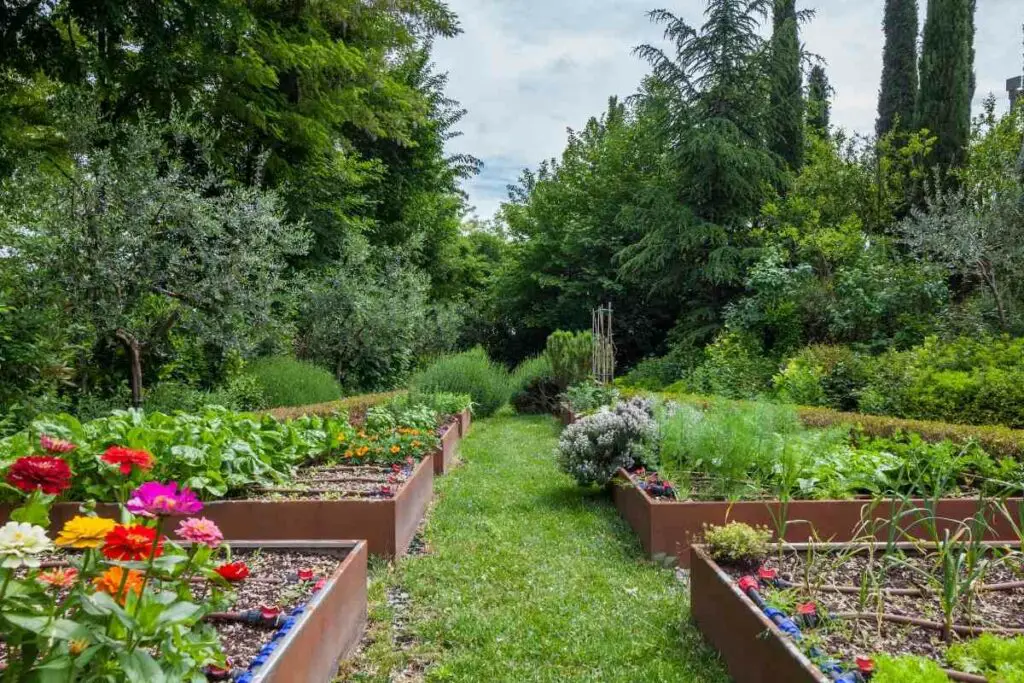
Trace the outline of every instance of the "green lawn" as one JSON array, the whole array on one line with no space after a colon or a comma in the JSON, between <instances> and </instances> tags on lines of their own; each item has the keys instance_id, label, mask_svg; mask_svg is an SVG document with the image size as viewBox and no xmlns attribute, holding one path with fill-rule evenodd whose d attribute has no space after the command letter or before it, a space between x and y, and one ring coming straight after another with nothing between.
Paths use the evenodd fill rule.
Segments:
<instances>
[{"instance_id":1,"label":"green lawn","mask_svg":"<svg viewBox=\"0 0 1024 683\"><path fill-rule=\"evenodd\" d=\"M637 540L602 493L582 491L557 470L552 453L559 433L553 419L500 417L475 423L471 435L460 446L465 465L437 482L438 498L426 532L431 554L402 561L396 568L376 564L371 592L371 631L375 640L358 662L359 673L344 675L341 680L362 681L416 680L437 681L592 681L634 683L642 681L727 681L724 671L688 619L687 598L671 572L643 560ZM383 598L387 590L409 594L405 630L396 631L389 622L396 614Z\"/></svg>"}]
</instances>

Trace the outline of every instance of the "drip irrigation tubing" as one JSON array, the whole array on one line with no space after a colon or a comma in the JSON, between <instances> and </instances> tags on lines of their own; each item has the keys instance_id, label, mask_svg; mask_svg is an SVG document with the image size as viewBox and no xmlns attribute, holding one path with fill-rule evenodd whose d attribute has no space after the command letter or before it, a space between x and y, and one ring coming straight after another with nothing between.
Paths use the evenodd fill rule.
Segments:
<instances>
[{"instance_id":1,"label":"drip irrigation tubing","mask_svg":"<svg viewBox=\"0 0 1024 683\"><path fill-rule=\"evenodd\" d=\"M940 622L927 620L914 617L884 613L878 614L854 612L829 613L828 618L840 620L873 621L882 621L919 626L933 630L944 631L946 627ZM1005 636L1013 636L1024 635L1024 628L1009 628L972 626L955 624L951 627L953 632L964 635L974 635L989 634Z\"/></svg>"},{"instance_id":2,"label":"drip irrigation tubing","mask_svg":"<svg viewBox=\"0 0 1024 683\"><path fill-rule=\"evenodd\" d=\"M915 596L924 597L936 594L936 591L925 588L885 588L880 590L884 595L905 596ZM975 592L997 592L1019 590L1024 589L1024 580L977 586ZM863 591L863 587L855 586L823 585L814 587L816 591L849 594L859 594ZM782 589L803 588L804 584L797 583L777 578L776 583Z\"/></svg>"}]
</instances>

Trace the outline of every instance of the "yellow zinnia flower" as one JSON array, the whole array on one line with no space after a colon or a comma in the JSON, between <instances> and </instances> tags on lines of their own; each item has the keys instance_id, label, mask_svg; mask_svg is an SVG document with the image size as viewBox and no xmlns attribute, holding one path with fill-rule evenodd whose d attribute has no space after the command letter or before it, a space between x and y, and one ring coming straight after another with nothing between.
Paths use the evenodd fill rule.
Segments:
<instances>
[{"instance_id":1,"label":"yellow zinnia flower","mask_svg":"<svg viewBox=\"0 0 1024 683\"><path fill-rule=\"evenodd\" d=\"M79 549L96 548L102 546L108 533L116 526L116 521L104 518L77 516L66 523L55 542L60 546L68 546Z\"/></svg>"}]
</instances>

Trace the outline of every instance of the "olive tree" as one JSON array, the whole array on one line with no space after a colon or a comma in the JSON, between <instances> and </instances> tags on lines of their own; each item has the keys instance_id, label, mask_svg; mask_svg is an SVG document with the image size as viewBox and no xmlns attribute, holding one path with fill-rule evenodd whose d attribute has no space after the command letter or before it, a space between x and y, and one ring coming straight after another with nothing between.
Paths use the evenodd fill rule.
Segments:
<instances>
[{"instance_id":1,"label":"olive tree","mask_svg":"<svg viewBox=\"0 0 1024 683\"><path fill-rule=\"evenodd\" d=\"M227 347L240 345L252 330L269 321L274 300L283 289L287 257L307 251L309 236L303 227L286 222L281 201L275 193L229 183L208 170L204 132L177 124L154 124L143 117L141 123L108 126L82 115L67 131L73 154L57 165L45 159L13 176L5 188L1 217L9 229L32 235L48 246L36 251L37 267L46 269L62 288L68 310L79 323L89 326L98 343L123 346L129 361L129 377L134 405L142 403L144 352L151 343L165 337L175 326L187 326L207 342Z\"/></svg>"}]
</instances>

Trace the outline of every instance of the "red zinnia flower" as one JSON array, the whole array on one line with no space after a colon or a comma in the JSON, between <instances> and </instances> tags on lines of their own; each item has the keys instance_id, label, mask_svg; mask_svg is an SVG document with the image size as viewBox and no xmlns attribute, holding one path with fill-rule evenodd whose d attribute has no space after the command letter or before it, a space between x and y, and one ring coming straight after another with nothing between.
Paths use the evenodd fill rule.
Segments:
<instances>
[{"instance_id":1,"label":"red zinnia flower","mask_svg":"<svg viewBox=\"0 0 1024 683\"><path fill-rule=\"evenodd\" d=\"M119 524L111 532L107 534L102 552L108 559L124 561L141 561L149 558L156 538L156 530L142 525L135 525L128 527ZM156 545L154 557L159 557L163 550L163 538Z\"/></svg>"},{"instance_id":2,"label":"red zinnia flower","mask_svg":"<svg viewBox=\"0 0 1024 683\"><path fill-rule=\"evenodd\" d=\"M70 487L70 481L72 474L67 462L60 458L49 456L29 456L20 458L13 463L6 477L8 483L26 492L31 492L39 490L47 494L57 494Z\"/></svg>"},{"instance_id":3,"label":"red zinnia flower","mask_svg":"<svg viewBox=\"0 0 1024 683\"><path fill-rule=\"evenodd\" d=\"M138 467L141 470L150 470L154 464L153 456L145 450L135 450L120 446L110 446L100 458L105 462L112 465L118 466L122 475L129 476L132 472L132 466Z\"/></svg>"},{"instance_id":4,"label":"red zinnia flower","mask_svg":"<svg viewBox=\"0 0 1024 683\"><path fill-rule=\"evenodd\" d=\"M237 582L246 579L250 573L248 566L244 562L238 561L237 562L227 563L218 566L215 571L224 579L231 582Z\"/></svg>"}]
</instances>

